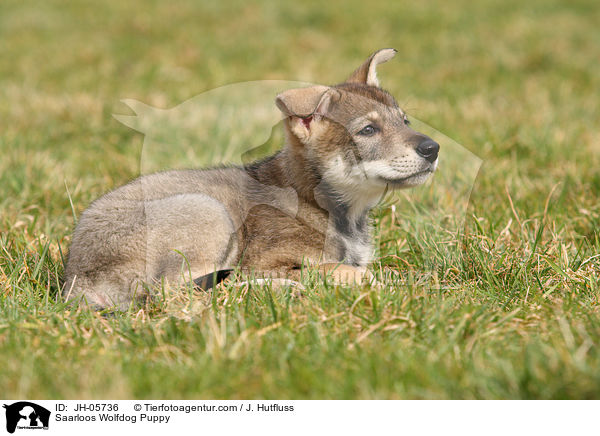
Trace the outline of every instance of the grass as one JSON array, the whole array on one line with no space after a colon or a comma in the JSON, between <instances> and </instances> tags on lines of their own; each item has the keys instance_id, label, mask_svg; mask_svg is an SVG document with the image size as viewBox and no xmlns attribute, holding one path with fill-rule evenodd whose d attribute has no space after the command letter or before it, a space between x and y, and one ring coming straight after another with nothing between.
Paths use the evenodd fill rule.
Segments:
<instances>
[{"instance_id":1,"label":"grass","mask_svg":"<svg viewBox=\"0 0 600 436\"><path fill-rule=\"evenodd\" d=\"M332 2L270 3L237 1L201 6L191 1L161 2L34 2L6 0L0 4L0 390L6 398L536 398L600 398L600 176L598 70L600 10L594 1L466 2L351 2L342 6ZM380 69L380 80L411 114L456 141L483 160L462 225L460 219L447 226L443 215L453 207L452 189L443 177L408 197L397 193L394 211L391 197L374 212L379 253L373 269L386 278L385 288L337 287L309 280L307 294L299 298L264 287L248 289L225 288L213 294L178 292L126 313L107 318L84 309L68 310L60 300L58 289L74 219L95 197L137 176L145 136L113 120L112 113L129 113L120 100L128 97L165 109L221 85L251 80L276 79L338 83L374 49L390 46L399 49L399 56ZM202 149L194 157L209 160L221 154Z\"/></svg>"}]
</instances>

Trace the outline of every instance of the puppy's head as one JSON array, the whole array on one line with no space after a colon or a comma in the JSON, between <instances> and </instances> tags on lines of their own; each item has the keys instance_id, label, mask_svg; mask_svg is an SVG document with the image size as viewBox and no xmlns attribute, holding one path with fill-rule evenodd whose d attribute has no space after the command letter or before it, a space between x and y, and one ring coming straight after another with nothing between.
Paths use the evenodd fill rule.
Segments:
<instances>
[{"instance_id":1,"label":"puppy's head","mask_svg":"<svg viewBox=\"0 0 600 436\"><path fill-rule=\"evenodd\" d=\"M382 49L372 55L343 83L332 87L322 86L288 90L277 96L276 103L285 116L288 133L292 137L288 144L304 157L328 185L342 194L352 196L369 194L376 197L387 188L401 188L414 186L424 183L437 168L439 145L425 135L411 129L406 115L391 95L380 88L376 73L377 65L391 59L397 51L391 49Z\"/></svg>"}]
</instances>

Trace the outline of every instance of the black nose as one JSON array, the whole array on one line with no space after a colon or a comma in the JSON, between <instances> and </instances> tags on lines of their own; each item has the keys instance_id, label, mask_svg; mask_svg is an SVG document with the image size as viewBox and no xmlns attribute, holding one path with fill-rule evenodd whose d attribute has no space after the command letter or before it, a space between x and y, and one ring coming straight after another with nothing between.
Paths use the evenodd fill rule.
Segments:
<instances>
[{"instance_id":1,"label":"black nose","mask_svg":"<svg viewBox=\"0 0 600 436\"><path fill-rule=\"evenodd\" d=\"M432 163L437 159L439 150L439 144L432 140L428 138L421 142L416 148L417 153L428 161Z\"/></svg>"}]
</instances>

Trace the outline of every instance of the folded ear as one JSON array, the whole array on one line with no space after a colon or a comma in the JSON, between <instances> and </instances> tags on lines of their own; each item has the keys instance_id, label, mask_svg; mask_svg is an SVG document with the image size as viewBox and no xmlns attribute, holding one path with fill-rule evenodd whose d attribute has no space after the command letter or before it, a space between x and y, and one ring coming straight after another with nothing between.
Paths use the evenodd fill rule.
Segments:
<instances>
[{"instance_id":1,"label":"folded ear","mask_svg":"<svg viewBox=\"0 0 600 436\"><path fill-rule=\"evenodd\" d=\"M296 116L302 118L308 117L312 115L324 115L327 111L334 90L326 86L313 86L313 87L293 89L283 92L276 97L276 104L283 114L287 116Z\"/></svg>"},{"instance_id":2,"label":"folded ear","mask_svg":"<svg viewBox=\"0 0 600 436\"><path fill-rule=\"evenodd\" d=\"M379 87L379 84L376 73L376 69L377 65L386 62L395 56L397 50L390 48L389 48L379 50L371 55L346 81L348 83L361 83L373 86Z\"/></svg>"}]
</instances>

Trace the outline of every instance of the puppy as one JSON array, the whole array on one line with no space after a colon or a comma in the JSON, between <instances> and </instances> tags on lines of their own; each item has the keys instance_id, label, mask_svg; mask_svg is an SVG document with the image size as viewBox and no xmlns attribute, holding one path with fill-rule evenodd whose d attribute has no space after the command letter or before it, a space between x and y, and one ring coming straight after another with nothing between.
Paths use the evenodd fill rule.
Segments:
<instances>
[{"instance_id":1,"label":"puppy","mask_svg":"<svg viewBox=\"0 0 600 436\"><path fill-rule=\"evenodd\" d=\"M224 277L233 267L262 276L299 280L302 265L312 264L341 284L364 279L373 250L367 214L387 190L417 186L425 182L437 168L439 145L430 138L411 129L406 115L390 94L380 88L376 72L376 66L394 57L396 50L384 48L374 53L343 83L333 86L319 86L287 90L276 97L275 103L284 116L286 139L282 149L274 155L243 167L170 171L144 176L103 196L84 211L74 232L66 269L64 296L69 300L83 301L96 308L116 307L124 310L136 299L147 296L147 286L163 282L178 284L193 281L205 289ZM282 205L289 201L294 196L296 213L289 213Z\"/></svg>"}]
</instances>

